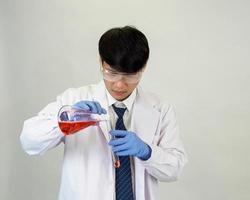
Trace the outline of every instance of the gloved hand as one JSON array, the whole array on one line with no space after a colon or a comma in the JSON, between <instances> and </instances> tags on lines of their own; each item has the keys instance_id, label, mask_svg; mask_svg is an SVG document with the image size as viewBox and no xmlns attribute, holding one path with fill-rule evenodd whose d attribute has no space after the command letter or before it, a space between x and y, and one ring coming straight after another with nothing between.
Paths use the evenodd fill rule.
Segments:
<instances>
[{"instance_id":1,"label":"gloved hand","mask_svg":"<svg viewBox=\"0 0 250 200\"><path fill-rule=\"evenodd\" d=\"M141 159L142 160L148 160L151 156L151 148L144 142L133 132L121 130L112 130L109 132L112 136L116 137L120 137L110 140L109 145L113 146L112 147L112 150L116 155L121 156L135 156Z\"/></svg>"},{"instance_id":2,"label":"gloved hand","mask_svg":"<svg viewBox=\"0 0 250 200\"><path fill-rule=\"evenodd\" d=\"M91 101L83 100L84 101L80 101L74 104L73 107L82 109L86 111L90 111L91 113L98 114L105 114L108 112L103 108L102 108L99 102L95 101Z\"/></svg>"}]
</instances>

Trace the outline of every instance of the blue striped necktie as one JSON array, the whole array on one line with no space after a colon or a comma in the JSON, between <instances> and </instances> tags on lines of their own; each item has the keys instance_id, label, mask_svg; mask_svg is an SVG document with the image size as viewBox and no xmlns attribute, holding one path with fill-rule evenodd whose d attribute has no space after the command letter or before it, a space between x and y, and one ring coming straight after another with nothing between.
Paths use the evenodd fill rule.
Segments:
<instances>
[{"instance_id":1,"label":"blue striped necktie","mask_svg":"<svg viewBox=\"0 0 250 200\"><path fill-rule=\"evenodd\" d=\"M116 168L115 176L116 178L115 183L116 181L115 187L116 185L116 200L133 200L132 178L131 173L130 156L119 156L120 163L120 167L118 168ZM119 108L112 105L114 110L116 113L118 117L115 128L117 130L126 130L126 128L123 121L123 116L126 110L126 108Z\"/></svg>"}]
</instances>

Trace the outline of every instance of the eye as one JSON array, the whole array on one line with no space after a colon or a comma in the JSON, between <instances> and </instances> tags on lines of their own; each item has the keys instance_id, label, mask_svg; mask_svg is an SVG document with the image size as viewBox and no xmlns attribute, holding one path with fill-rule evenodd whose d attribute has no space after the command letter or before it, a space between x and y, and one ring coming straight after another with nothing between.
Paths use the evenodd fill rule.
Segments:
<instances>
[{"instance_id":1,"label":"eye","mask_svg":"<svg viewBox=\"0 0 250 200\"><path fill-rule=\"evenodd\" d=\"M113 76L114 76L120 73L117 72L108 70L108 73Z\"/></svg>"}]
</instances>

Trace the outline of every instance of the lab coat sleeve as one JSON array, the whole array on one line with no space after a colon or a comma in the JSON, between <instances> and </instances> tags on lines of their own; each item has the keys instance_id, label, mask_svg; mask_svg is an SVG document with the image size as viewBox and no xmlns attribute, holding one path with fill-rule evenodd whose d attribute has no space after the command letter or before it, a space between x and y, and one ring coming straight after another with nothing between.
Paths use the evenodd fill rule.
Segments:
<instances>
[{"instance_id":1,"label":"lab coat sleeve","mask_svg":"<svg viewBox=\"0 0 250 200\"><path fill-rule=\"evenodd\" d=\"M62 132L60 130L58 124L57 118L57 114L59 110L62 105L60 96L58 96L56 101L47 105L43 110L39 112L37 116L31 118L26 120L24 123L21 135L20 136L20 140L23 148L25 152L26 152L30 155L40 155L45 153L46 151L55 147L63 141L64 141L64 136Z\"/></svg>"},{"instance_id":2,"label":"lab coat sleeve","mask_svg":"<svg viewBox=\"0 0 250 200\"><path fill-rule=\"evenodd\" d=\"M172 106L169 107L163 115L162 119L159 125L160 131L155 137L153 143L148 145L152 148L151 156L148 160L144 161L140 161L145 167L148 173L155 177L158 181L174 181L178 179L184 166L187 161L187 157L182 143L180 139L179 132L179 128L177 124L176 114L175 113Z\"/></svg>"}]
</instances>

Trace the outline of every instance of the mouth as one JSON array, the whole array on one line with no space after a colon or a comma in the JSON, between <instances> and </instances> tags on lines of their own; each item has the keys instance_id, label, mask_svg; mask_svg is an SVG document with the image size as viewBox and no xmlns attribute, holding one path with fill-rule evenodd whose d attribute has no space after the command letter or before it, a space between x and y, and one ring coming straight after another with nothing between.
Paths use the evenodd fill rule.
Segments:
<instances>
[{"instance_id":1,"label":"mouth","mask_svg":"<svg viewBox=\"0 0 250 200\"><path fill-rule=\"evenodd\" d=\"M115 90L111 91L117 96L122 96L127 93L125 92L127 91L113 91Z\"/></svg>"}]
</instances>

